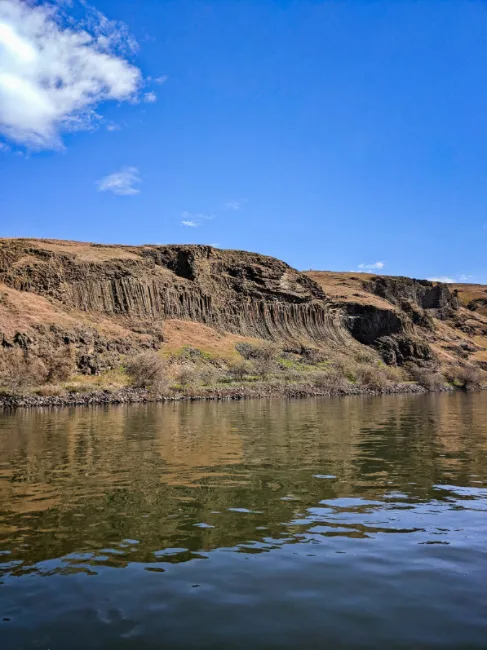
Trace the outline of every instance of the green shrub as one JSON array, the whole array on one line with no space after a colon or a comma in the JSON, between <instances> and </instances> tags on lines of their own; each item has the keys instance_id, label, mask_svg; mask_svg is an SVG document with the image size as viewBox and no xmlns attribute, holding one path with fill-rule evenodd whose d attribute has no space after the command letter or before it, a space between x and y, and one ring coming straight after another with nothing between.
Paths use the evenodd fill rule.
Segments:
<instances>
[{"instance_id":1,"label":"green shrub","mask_svg":"<svg viewBox=\"0 0 487 650\"><path fill-rule=\"evenodd\" d=\"M364 347L357 352L355 356L356 363L365 364L375 364L377 361L377 355L371 350L364 346Z\"/></svg>"},{"instance_id":2,"label":"green shrub","mask_svg":"<svg viewBox=\"0 0 487 650\"><path fill-rule=\"evenodd\" d=\"M228 367L228 373L231 379L238 381L243 381L247 375L252 372L252 367L248 361L242 359L240 360L232 361Z\"/></svg>"},{"instance_id":3,"label":"green shrub","mask_svg":"<svg viewBox=\"0 0 487 650\"><path fill-rule=\"evenodd\" d=\"M318 348L302 347L301 351L301 355L304 362L310 364L315 364L322 363L326 361L326 357L323 351Z\"/></svg>"},{"instance_id":4,"label":"green shrub","mask_svg":"<svg viewBox=\"0 0 487 650\"><path fill-rule=\"evenodd\" d=\"M252 365L254 371L257 376L264 380L269 378L277 370L277 366L275 358L271 357L258 357L253 360Z\"/></svg>"},{"instance_id":5,"label":"green shrub","mask_svg":"<svg viewBox=\"0 0 487 650\"><path fill-rule=\"evenodd\" d=\"M299 372L296 368L292 367L286 367L281 373L282 378L287 381L295 382L300 381L303 377L303 373Z\"/></svg>"},{"instance_id":6,"label":"green shrub","mask_svg":"<svg viewBox=\"0 0 487 650\"><path fill-rule=\"evenodd\" d=\"M235 344L235 348L243 358L249 360L252 356L253 351L255 348L255 346L249 343L244 342L240 342Z\"/></svg>"},{"instance_id":7,"label":"green shrub","mask_svg":"<svg viewBox=\"0 0 487 650\"><path fill-rule=\"evenodd\" d=\"M387 379L391 382L395 383L399 383L405 381L407 377L403 369L397 366L392 366L386 365L381 363L378 367L385 375Z\"/></svg>"},{"instance_id":8,"label":"green shrub","mask_svg":"<svg viewBox=\"0 0 487 650\"><path fill-rule=\"evenodd\" d=\"M346 357L340 357L333 361L333 369L340 375L352 382L356 382L358 379L360 365Z\"/></svg>"}]
</instances>

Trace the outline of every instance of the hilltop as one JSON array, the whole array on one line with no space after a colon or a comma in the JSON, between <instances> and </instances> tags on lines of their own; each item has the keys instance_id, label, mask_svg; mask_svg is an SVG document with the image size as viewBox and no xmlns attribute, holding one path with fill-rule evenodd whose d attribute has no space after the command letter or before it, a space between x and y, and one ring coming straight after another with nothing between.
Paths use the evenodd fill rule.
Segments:
<instances>
[{"instance_id":1,"label":"hilltop","mask_svg":"<svg viewBox=\"0 0 487 650\"><path fill-rule=\"evenodd\" d=\"M383 385L410 382L413 368L449 377L455 383L455 370L487 371L487 287L476 285L450 285L401 277L317 271L300 272L272 257L241 251L222 250L203 245L127 246L103 245L59 240L0 239L0 359L4 372L15 352L48 368L53 359L70 358L70 374L55 389L73 393L98 387L107 388L110 378L118 388L128 385L123 371L129 361L144 351L162 357L169 368L213 369L222 375L231 364L254 360L273 345L274 364L260 382L283 381L288 386L311 380L308 371L343 373L349 389L356 392L361 381L352 365L384 373ZM248 366L245 381L255 389L256 371ZM192 390L209 391L210 382L191 382ZM222 387L228 391L233 384L227 379ZM347 392L342 384L339 392Z\"/></svg>"}]
</instances>

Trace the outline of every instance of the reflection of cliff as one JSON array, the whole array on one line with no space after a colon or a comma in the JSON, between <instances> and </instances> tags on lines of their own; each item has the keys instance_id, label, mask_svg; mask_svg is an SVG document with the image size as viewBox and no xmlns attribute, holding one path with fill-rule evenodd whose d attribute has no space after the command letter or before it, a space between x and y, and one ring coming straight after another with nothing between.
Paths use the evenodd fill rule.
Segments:
<instances>
[{"instance_id":1,"label":"reflection of cliff","mask_svg":"<svg viewBox=\"0 0 487 650\"><path fill-rule=\"evenodd\" d=\"M295 520L322 501L346 496L381 500L389 491L402 492L406 500L441 498L433 486L439 483L468 485L472 475L487 482L487 406L483 394L415 397L351 398L333 400L265 401L157 405L32 412L20 411L0 419L0 546L13 552L9 559L30 562L59 557L81 549L95 553L103 547L119 549L113 562L154 561L154 552L168 547L187 548L192 552L269 538L280 539L287 529L283 524ZM124 550L125 539L138 540L136 547ZM232 512L230 508L245 508L251 513ZM200 523L214 528L199 528Z\"/></svg>"}]
</instances>

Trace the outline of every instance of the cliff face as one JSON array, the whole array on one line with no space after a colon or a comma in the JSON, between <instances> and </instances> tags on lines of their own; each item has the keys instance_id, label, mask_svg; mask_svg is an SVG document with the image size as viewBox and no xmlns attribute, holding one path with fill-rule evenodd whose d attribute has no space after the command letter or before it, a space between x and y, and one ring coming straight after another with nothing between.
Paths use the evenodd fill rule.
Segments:
<instances>
[{"instance_id":1,"label":"cliff face","mask_svg":"<svg viewBox=\"0 0 487 650\"><path fill-rule=\"evenodd\" d=\"M455 316L459 307L457 296L449 290L447 285L433 283L429 281L400 277L392 277L376 276L363 283L364 289L371 294L379 297L389 303L394 309L386 309L371 305L359 305L351 301L342 306L350 316L350 329L354 337L362 343L375 346L379 350L387 363L401 365L406 362L423 361L430 361L434 358L431 348L424 339L424 330L430 332L434 331L434 318L444 320Z\"/></svg>"},{"instance_id":2,"label":"cliff face","mask_svg":"<svg viewBox=\"0 0 487 650\"><path fill-rule=\"evenodd\" d=\"M155 335L163 333L163 323L169 319L196 321L220 330L247 336L278 340L289 346L299 347L303 344L344 344L351 339L344 322L344 314L332 304L314 281L280 261L266 256L236 251L223 251L206 246L166 246L114 247L52 241L20 240L0 242L0 280L4 286L23 294L41 296L59 309L71 314L81 313L96 321L96 315L122 325L132 331Z\"/></svg>"},{"instance_id":3,"label":"cliff face","mask_svg":"<svg viewBox=\"0 0 487 650\"><path fill-rule=\"evenodd\" d=\"M0 340L3 346L76 345L78 366L94 372L113 365L122 356L145 347L158 348L163 341L165 324L174 320L199 322L218 331L243 336L275 340L285 347L296 350L309 346L332 347L352 353L362 345L376 347L387 363L400 365L408 361L427 363L438 354L436 322L455 323L457 329L473 327L475 337L479 332L479 316L475 315L475 326L467 325L457 297L447 286L425 281L364 275L357 278L350 274L300 273L280 260L252 253L220 250L207 246L108 246L49 240L0 240ZM469 341L477 353L480 344Z\"/></svg>"},{"instance_id":4,"label":"cliff face","mask_svg":"<svg viewBox=\"0 0 487 650\"><path fill-rule=\"evenodd\" d=\"M407 362L426 364L433 362L452 364L467 360L487 368L487 318L480 313L474 313L463 306L468 304L471 289L469 285L450 285L402 277L375 276L371 274L339 273L315 271L310 271L306 274L318 283L331 301L348 315L348 327L353 336L362 343L376 348L387 363L401 365ZM477 285L475 290L485 289Z\"/></svg>"}]
</instances>

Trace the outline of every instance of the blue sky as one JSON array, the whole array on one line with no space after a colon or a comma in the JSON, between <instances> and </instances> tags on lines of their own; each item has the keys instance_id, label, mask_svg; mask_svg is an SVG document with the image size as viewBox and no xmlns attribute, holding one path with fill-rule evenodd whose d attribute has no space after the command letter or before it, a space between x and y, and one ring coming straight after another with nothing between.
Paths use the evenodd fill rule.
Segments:
<instances>
[{"instance_id":1,"label":"blue sky","mask_svg":"<svg viewBox=\"0 0 487 650\"><path fill-rule=\"evenodd\" d=\"M322 2L262 0L231 1L97 0L90 4L63 1L56 16L43 2L19 7L19 0L0 0L0 236L61 238L111 243L201 243L272 254L301 269L357 270L374 265L385 273L487 282L487 3L467 0ZM76 66L68 52L79 54L81 30L93 34ZM41 47L46 37L52 49Z\"/></svg>"}]
</instances>

